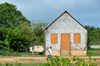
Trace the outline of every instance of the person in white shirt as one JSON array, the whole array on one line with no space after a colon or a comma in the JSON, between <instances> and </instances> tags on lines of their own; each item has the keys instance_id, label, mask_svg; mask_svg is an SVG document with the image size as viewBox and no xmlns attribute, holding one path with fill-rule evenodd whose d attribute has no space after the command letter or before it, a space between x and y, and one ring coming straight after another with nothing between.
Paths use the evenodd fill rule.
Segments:
<instances>
[{"instance_id":1,"label":"person in white shirt","mask_svg":"<svg viewBox=\"0 0 100 66\"><path fill-rule=\"evenodd\" d=\"M48 57L50 56L52 60L53 59L52 52L52 48L51 45L49 49L48 50L48 54L47 59L48 61Z\"/></svg>"}]
</instances>

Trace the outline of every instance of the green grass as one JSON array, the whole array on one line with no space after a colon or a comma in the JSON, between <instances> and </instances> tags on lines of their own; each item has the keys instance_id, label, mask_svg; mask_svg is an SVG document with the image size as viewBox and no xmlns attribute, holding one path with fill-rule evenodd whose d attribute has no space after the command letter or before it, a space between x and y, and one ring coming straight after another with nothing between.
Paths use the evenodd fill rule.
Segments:
<instances>
[{"instance_id":1,"label":"green grass","mask_svg":"<svg viewBox=\"0 0 100 66\"><path fill-rule=\"evenodd\" d=\"M7 63L5 64L0 64L0 66L49 66L45 63ZM73 62L72 66L76 66Z\"/></svg>"},{"instance_id":2,"label":"green grass","mask_svg":"<svg viewBox=\"0 0 100 66\"><path fill-rule=\"evenodd\" d=\"M100 48L89 48L88 51L100 51Z\"/></svg>"},{"instance_id":3,"label":"green grass","mask_svg":"<svg viewBox=\"0 0 100 66\"><path fill-rule=\"evenodd\" d=\"M23 63L25 64L21 64L21 66L45 66L45 64L43 63Z\"/></svg>"},{"instance_id":4,"label":"green grass","mask_svg":"<svg viewBox=\"0 0 100 66\"><path fill-rule=\"evenodd\" d=\"M100 54L95 53L91 52L87 52L87 56L100 56Z\"/></svg>"},{"instance_id":5,"label":"green grass","mask_svg":"<svg viewBox=\"0 0 100 66\"><path fill-rule=\"evenodd\" d=\"M87 51L87 56L100 56L100 48L89 48Z\"/></svg>"},{"instance_id":6,"label":"green grass","mask_svg":"<svg viewBox=\"0 0 100 66\"><path fill-rule=\"evenodd\" d=\"M0 66L46 66L46 64L44 63L8 63L4 64L0 64Z\"/></svg>"},{"instance_id":7,"label":"green grass","mask_svg":"<svg viewBox=\"0 0 100 66\"><path fill-rule=\"evenodd\" d=\"M34 55L31 54L33 53L29 52L16 52L4 51L0 51L0 55L4 56L40 56L40 52L34 52Z\"/></svg>"}]
</instances>

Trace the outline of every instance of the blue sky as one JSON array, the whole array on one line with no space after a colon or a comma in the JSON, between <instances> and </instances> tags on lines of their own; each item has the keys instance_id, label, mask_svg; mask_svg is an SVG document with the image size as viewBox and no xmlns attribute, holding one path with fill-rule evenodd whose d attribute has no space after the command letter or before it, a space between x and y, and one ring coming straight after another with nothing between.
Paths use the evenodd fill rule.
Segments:
<instances>
[{"instance_id":1,"label":"blue sky","mask_svg":"<svg viewBox=\"0 0 100 66\"><path fill-rule=\"evenodd\" d=\"M13 4L17 6L17 9L21 11L25 17L31 21L33 20L38 21L48 22L50 23L56 19L59 15L65 11L67 11L76 19L83 25L89 25L97 27L100 27L100 0L0 0L0 3L8 2Z\"/></svg>"}]
</instances>

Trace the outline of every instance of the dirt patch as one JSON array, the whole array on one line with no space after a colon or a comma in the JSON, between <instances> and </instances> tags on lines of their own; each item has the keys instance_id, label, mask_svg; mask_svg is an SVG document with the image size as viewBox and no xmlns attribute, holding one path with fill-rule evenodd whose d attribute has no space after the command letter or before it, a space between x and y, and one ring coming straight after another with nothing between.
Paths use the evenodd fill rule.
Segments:
<instances>
[{"instance_id":1,"label":"dirt patch","mask_svg":"<svg viewBox=\"0 0 100 66\"><path fill-rule=\"evenodd\" d=\"M13 62L17 63L15 62L22 63L44 63L46 61L46 57L15 57L11 56L13 57L6 56L4 57L0 57L0 63L13 63L11 62L15 63Z\"/></svg>"},{"instance_id":2,"label":"dirt patch","mask_svg":"<svg viewBox=\"0 0 100 66\"><path fill-rule=\"evenodd\" d=\"M15 60L10 58L11 59L7 59L3 58L5 59L0 59L0 63L6 63L15 62Z\"/></svg>"},{"instance_id":3,"label":"dirt patch","mask_svg":"<svg viewBox=\"0 0 100 66\"><path fill-rule=\"evenodd\" d=\"M21 56L0 56L0 63L17 63L15 62L22 63L45 63L46 61L46 57L29 57L25 56L27 57ZM91 58L96 58L97 59L96 62L98 65L99 66L100 64L100 56L94 56ZM88 57L79 57L81 58L88 59Z\"/></svg>"}]
</instances>

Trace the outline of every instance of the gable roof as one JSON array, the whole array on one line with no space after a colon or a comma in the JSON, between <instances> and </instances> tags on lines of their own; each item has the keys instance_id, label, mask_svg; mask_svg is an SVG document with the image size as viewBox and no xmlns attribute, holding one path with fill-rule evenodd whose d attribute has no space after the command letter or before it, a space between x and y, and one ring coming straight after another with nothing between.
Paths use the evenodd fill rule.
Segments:
<instances>
[{"instance_id":1,"label":"gable roof","mask_svg":"<svg viewBox=\"0 0 100 66\"><path fill-rule=\"evenodd\" d=\"M52 24L56 22L56 20L60 18L64 13L66 13L70 16L79 24L87 31L87 29L81 24L73 17L66 11L64 12L57 18L50 24L44 29L44 31L49 28Z\"/></svg>"}]
</instances>

